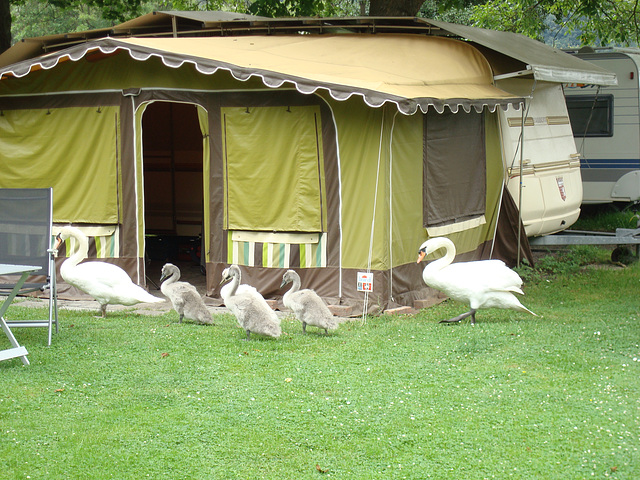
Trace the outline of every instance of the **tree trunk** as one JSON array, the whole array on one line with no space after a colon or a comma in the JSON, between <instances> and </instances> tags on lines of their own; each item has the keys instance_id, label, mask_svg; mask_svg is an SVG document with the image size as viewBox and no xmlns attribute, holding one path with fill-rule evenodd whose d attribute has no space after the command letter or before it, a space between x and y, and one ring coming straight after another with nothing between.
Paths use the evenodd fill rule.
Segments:
<instances>
[{"instance_id":1,"label":"tree trunk","mask_svg":"<svg viewBox=\"0 0 640 480\"><path fill-rule=\"evenodd\" d=\"M10 0L0 0L0 53L1 53L8 49L11 45L11 17Z\"/></svg>"},{"instance_id":2,"label":"tree trunk","mask_svg":"<svg viewBox=\"0 0 640 480\"><path fill-rule=\"evenodd\" d=\"M416 16L425 0L370 0L369 16Z\"/></svg>"}]
</instances>

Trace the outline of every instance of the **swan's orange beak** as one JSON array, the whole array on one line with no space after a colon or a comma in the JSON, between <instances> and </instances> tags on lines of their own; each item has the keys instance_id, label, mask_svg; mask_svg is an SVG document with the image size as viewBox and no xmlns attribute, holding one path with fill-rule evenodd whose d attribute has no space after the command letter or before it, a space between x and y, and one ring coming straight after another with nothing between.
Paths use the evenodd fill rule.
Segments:
<instances>
[{"instance_id":1,"label":"swan's orange beak","mask_svg":"<svg viewBox=\"0 0 640 480\"><path fill-rule=\"evenodd\" d=\"M56 241L55 243L54 250L58 250L60 246L63 242L59 233L56 237Z\"/></svg>"},{"instance_id":2,"label":"swan's orange beak","mask_svg":"<svg viewBox=\"0 0 640 480\"><path fill-rule=\"evenodd\" d=\"M425 257L426 253L424 250L420 250L418 256L418 258L416 263L420 263L423 259Z\"/></svg>"}]
</instances>

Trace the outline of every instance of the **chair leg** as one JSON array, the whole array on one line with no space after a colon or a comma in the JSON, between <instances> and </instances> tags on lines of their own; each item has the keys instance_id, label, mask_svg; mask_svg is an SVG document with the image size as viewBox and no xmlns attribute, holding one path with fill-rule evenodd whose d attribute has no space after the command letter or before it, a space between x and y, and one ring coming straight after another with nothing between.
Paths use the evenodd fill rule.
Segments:
<instances>
[{"instance_id":1,"label":"chair leg","mask_svg":"<svg viewBox=\"0 0 640 480\"><path fill-rule=\"evenodd\" d=\"M55 324L55 333L58 334L58 317L57 294L57 286L55 264L55 258L52 252L50 252L50 280L49 311L48 342L48 346L51 346L53 324Z\"/></svg>"},{"instance_id":2,"label":"chair leg","mask_svg":"<svg viewBox=\"0 0 640 480\"><path fill-rule=\"evenodd\" d=\"M49 305L49 315L48 334L48 346L52 345L51 344L52 338L52 302L50 298Z\"/></svg>"}]
</instances>

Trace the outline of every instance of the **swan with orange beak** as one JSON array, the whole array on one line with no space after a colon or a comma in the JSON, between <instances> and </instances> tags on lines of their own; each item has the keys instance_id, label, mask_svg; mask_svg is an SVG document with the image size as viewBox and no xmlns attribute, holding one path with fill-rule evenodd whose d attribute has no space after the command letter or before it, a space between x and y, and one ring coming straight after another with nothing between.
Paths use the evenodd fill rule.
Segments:
<instances>
[{"instance_id":1,"label":"swan with orange beak","mask_svg":"<svg viewBox=\"0 0 640 480\"><path fill-rule=\"evenodd\" d=\"M444 237L437 237L428 240L422 244L419 250L417 263L421 262L425 257L441 249L445 249L445 255L431 262L425 266L423 273L423 280L427 285L444 293L449 297L470 306L470 311L439 323L456 323L470 316L472 325L476 322L475 313L480 309L494 308L509 309L538 316L522 305L514 294L524 294L521 288L523 282L519 275L508 267L500 260L487 260L453 263L456 252L455 246L452 241Z\"/></svg>"}]
</instances>

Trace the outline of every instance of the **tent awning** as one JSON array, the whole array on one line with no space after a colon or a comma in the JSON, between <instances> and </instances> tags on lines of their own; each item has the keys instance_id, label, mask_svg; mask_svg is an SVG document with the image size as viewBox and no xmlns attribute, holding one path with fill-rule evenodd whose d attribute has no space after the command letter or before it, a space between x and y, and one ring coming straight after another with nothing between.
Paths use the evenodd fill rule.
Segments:
<instances>
[{"instance_id":1,"label":"tent awning","mask_svg":"<svg viewBox=\"0 0 640 480\"><path fill-rule=\"evenodd\" d=\"M371 35L365 34L340 34L336 35L303 35L169 38L104 38L90 41L47 55L9 65L0 71L0 78L25 76L36 70L53 68L60 62L81 60L87 53L98 50L106 54L125 50L132 58L141 61L158 56L167 67L176 68L190 63L202 74L213 74L220 69L228 71L240 81L258 76L267 87L276 88L290 84L302 93L311 94L318 90L327 90L334 99L343 100L359 94L369 106L378 107L388 102L396 104L401 113L412 114L419 109L425 113L430 106L441 113L447 105L454 112L459 109L480 111L486 106L492 111L498 106L519 105L523 100L494 86L491 68L483 55L469 43L448 38L406 34Z\"/></svg>"},{"instance_id":2,"label":"tent awning","mask_svg":"<svg viewBox=\"0 0 640 480\"><path fill-rule=\"evenodd\" d=\"M427 22L444 30L517 60L526 65L526 73L533 75L534 79L560 83L580 83L600 85L617 85L617 79L614 73L547 45L522 35L514 33L490 30L431 20L427 20ZM512 72L516 75L523 72Z\"/></svg>"}]
</instances>

